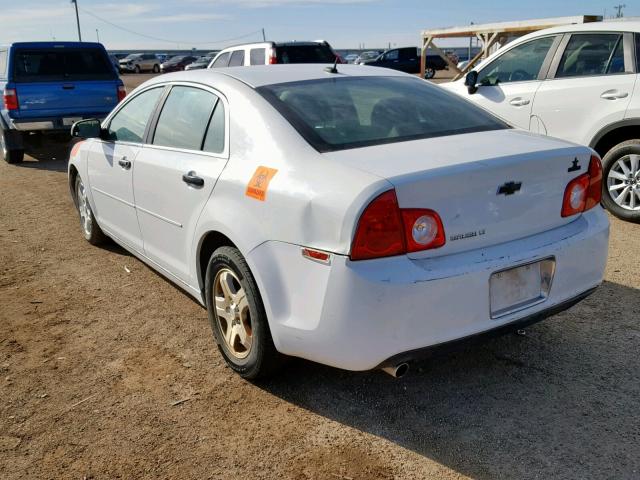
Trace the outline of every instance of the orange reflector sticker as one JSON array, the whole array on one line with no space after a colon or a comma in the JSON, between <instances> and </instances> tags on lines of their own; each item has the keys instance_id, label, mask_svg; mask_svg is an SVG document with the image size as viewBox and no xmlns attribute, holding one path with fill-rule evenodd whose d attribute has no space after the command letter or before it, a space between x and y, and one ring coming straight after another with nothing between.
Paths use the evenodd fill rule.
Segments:
<instances>
[{"instance_id":1,"label":"orange reflector sticker","mask_svg":"<svg viewBox=\"0 0 640 480\"><path fill-rule=\"evenodd\" d=\"M278 170L263 166L259 166L256 170L247 186L245 194L246 195L261 201L265 201L268 186L271 180L277 172Z\"/></svg>"}]
</instances>

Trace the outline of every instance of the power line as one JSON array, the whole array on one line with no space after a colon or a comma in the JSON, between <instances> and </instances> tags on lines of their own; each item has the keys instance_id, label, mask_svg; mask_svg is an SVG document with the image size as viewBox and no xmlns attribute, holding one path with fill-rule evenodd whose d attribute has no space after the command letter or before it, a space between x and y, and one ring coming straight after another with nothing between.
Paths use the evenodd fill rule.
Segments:
<instances>
[{"instance_id":1,"label":"power line","mask_svg":"<svg viewBox=\"0 0 640 480\"><path fill-rule=\"evenodd\" d=\"M157 37L140 33L114 23L91 12L83 8L77 7L84 13L113 27L138 36L153 40L174 44L201 45L207 45L228 42L245 38L253 35L260 34L262 30L257 30L240 36L212 41L204 42L182 41L171 40Z\"/></svg>"}]
</instances>

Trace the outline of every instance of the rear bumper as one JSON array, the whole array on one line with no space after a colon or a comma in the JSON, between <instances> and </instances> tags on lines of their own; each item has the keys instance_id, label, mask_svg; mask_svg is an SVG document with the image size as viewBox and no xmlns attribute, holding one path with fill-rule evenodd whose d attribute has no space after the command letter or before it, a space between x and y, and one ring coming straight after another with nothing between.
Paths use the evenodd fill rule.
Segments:
<instances>
[{"instance_id":1,"label":"rear bumper","mask_svg":"<svg viewBox=\"0 0 640 480\"><path fill-rule=\"evenodd\" d=\"M107 116L109 112L102 112L86 113L78 114L70 113L59 116L53 116L26 118L22 118L18 119L9 117L9 129L26 132L41 131L48 131L57 132L70 131L71 125L69 118L75 121L83 119L95 118L102 120ZM65 118L67 120L65 125Z\"/></svg>"},{"instance_id":2,"label":"rear bumper","mask_svg":"<svg viewBox=\"0 0 640 480\"><path fill-rule=\"evenodd\" d=\"M302 258L299 246L277 242L266 242L249 253L248 260L260 287L275 345L280 352L349 370L368 370L397 359L408 358L416 351L492 331L496 332L546 318L578 301L602 282L607 257L609 230L608 218L602 208L597 207L565 226L522 239L471 251L423 260L412 260L405 256L354 262L344 256L333 255L329 266ZM489 279L493 272L549 257L555 258L556 268L549 296L543 302L496 319L491 318L489 300Z\"/></svg>"}]
</instances>

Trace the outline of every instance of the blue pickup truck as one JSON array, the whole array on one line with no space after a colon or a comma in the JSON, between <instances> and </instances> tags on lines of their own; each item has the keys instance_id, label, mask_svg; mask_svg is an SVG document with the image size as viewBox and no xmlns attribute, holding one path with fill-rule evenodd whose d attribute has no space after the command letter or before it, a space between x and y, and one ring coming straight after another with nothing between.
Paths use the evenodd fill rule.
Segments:
<instances>
[{"instance_id":1,"label":"blue pickup truck","mask_svg":"<svg viewBox=\"0 0 640 480\"><path fill-rule=\"evenodd\" d=\"M11 164L23 161L25 136L34 132L47 133L67 133L74 122L84 118L104 118L126 94L124 86L102 44L86 42L22 42L0 47L0 89L3 93L3 101L0 105L0 150L4 160Z\"/></svg>"}]
</instances>

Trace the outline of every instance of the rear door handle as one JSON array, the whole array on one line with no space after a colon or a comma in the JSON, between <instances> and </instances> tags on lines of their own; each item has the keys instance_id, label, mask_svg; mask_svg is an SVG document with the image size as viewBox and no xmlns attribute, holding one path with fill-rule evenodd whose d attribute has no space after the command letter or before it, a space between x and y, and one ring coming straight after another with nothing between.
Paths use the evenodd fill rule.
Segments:
<instances>
[{"instance_id":1,"label":"rear door handle","mask_svg":"<svg viewBox=\"0 0 640 480\"><path fill-rule=\"evenodd\" d=\"M513 99L509 102L512 106L514 106L518 107L528 105L530 102L530 100L521 98L522 97L518 97Z\"/></svg>"},{"instance_id":2,"label":"rear door handle","mask_svg":"<svg viewBox=\"0 0 640 480\"><path fill-rule=\"evenodd\" d=\"M616 90L609 90L607 91L606 91L601 94L601 98L609 100L613 100L625 98L628 96L628 92L620 92Z\"/></svg>"},{"instance_id":3,"label":"rear door handle","mask_svg":"<svg viewBox=\"0 0 640 480\"><path fill-rule=\"evenodd\" d=\"M192 171L190 171L187 173L182 175L182 179L184 183L198 187L202 187L204 184L204 180L203 178L196 175L196 172Z\"/></svg>"},{"instance_id":4,"label":"rear door handle","mask_svg":"<svg viewBox=\"0 0 640 480\"><path fill-rule=\"evenodd\" d=\"M128 160L126 156L123 156L118 162L118 163L123 169L127 170L131 168L131 161Z\"/></svg>"}]
</instances>

